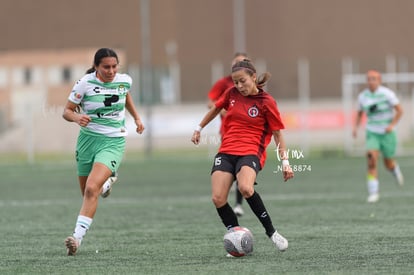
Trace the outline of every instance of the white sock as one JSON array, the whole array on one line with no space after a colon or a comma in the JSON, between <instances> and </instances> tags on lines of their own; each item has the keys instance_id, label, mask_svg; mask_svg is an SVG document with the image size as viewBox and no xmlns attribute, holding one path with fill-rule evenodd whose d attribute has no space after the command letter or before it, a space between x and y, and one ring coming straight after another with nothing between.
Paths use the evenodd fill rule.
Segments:
<instances>
[{"instance_id":1,"label":"white sock","mask_svg":"<svg viewBox=\"0 0 414 275\"><path fill-rule=\"evenodd\" d=\"M82 215L79 215L77 219L75 230L74 229L73 235L78 241L79 239L79 244L80 244L87 231L88 231L92 223L93 219L90 218Z\"/></svg>"},{"instance_id":2,"label":"white sock","mask_svg":"<svg viewBox=\"0 0 414 275\"><path fill-rule=\"evenodd\" d=\"M379 192L379 183L378 179L373 177L369 176L367 180L368 193L371 194L375 194Z\"/></svg>"}]
</instances>

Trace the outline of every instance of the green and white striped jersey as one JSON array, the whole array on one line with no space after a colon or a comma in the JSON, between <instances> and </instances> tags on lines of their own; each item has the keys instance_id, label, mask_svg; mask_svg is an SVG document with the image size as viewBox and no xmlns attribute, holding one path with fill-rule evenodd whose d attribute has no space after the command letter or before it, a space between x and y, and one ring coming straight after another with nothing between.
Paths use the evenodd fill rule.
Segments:
<instances>
[{"instance_id":1,"label":"green and white striped jersey","mask_svg":"<svg viewBox=\"0 0 414 275\"><path fill-rule=\"evenodd\" d=\"M367 120L366 130L372 132L381 134L385 133L385 129L391 122L394 116L394 106L400 103L395 93L390 89L384 86L379 86L373 93L368 89L363 90L359 95L358 100L358 111L362 111L366 113L368 119Z\"/></svg>"},{"instance_id":2,"label":"green and white striped jersey","mask_svg":"<svg viewBox=\"0 0 414 275\"><path fill-rule=\"evenodd\" d=\"M91 122L85 127L81 127L81 131L94 135L104 135L110 137L121 137L127 135L127 130L125 126L125 108L126 96L129 91L132 84L132 80L130 76L126 74L119 74L117 73L113 81L109 83L105 83L99 80L96 76L96 72L84 75L76 84L75 84L71 93L70 94L68 100L76 104L79 104L83 112L91 117Z\"/></svg>"}]
</instances>

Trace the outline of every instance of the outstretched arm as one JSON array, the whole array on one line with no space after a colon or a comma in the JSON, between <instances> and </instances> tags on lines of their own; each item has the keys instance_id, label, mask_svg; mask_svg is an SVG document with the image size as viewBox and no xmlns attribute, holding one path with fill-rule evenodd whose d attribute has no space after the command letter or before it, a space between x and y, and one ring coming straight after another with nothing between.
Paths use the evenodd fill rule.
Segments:
<instances>
[{"instance_id":1,"label":"outstretched arm","mask_svg":"<svg viewBox=\"0 0 414 275\"><path fill-rule=\"evenodd\" d=\"M210 110L204 117L197 128L195 129L191 139L192 142L197 145L200 141L200 134L202 129L218 115L222 109L220 108L216 108L214 105Z\"/></svg>"}]
</instances>

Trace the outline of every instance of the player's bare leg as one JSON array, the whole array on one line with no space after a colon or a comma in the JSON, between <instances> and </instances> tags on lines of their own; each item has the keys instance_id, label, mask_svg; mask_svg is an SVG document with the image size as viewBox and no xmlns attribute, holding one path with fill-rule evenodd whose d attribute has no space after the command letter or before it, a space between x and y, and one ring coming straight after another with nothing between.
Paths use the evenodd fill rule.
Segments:
<instances>
[{"instance_id":1,"label":"player's bare leg","mask_svg":"<svg viewBox=\"0 0 414 275\"><path fill-rule=\"evenodd\" d=\"M404 184L404 178L402 173L398 164L394 159L388 158L384 158L384 164L387 169L388 170L392 173L396 180L398 185L401 186L405 185Z\"/></svg>"}]
</instances>

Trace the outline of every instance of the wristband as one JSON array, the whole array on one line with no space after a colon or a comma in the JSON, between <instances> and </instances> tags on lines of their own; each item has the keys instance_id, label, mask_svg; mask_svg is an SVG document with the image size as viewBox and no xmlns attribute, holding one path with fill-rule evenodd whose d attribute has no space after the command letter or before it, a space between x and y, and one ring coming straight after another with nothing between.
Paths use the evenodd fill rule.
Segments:
<instances>
[{"instance_id":1,"label":"wristband","mask_svg":"<svg viewBox=\"0 0 414 275\"><path fill-rule=\"evenodd\" d=\"M289 166L289 160L285 159L283 159L282 162L282 166Z\"/></svg>"},{"instance_id":2,"label":"wristband","mask_svg":"<svg viewBox=\"0 0 414 275\"><path fill-rule=\"evenodd\" d=\"M196 126L194 130L200 132L202 131L200 130L204 129L199 125L197 126Z\"/></svg>"}]
</instances>

